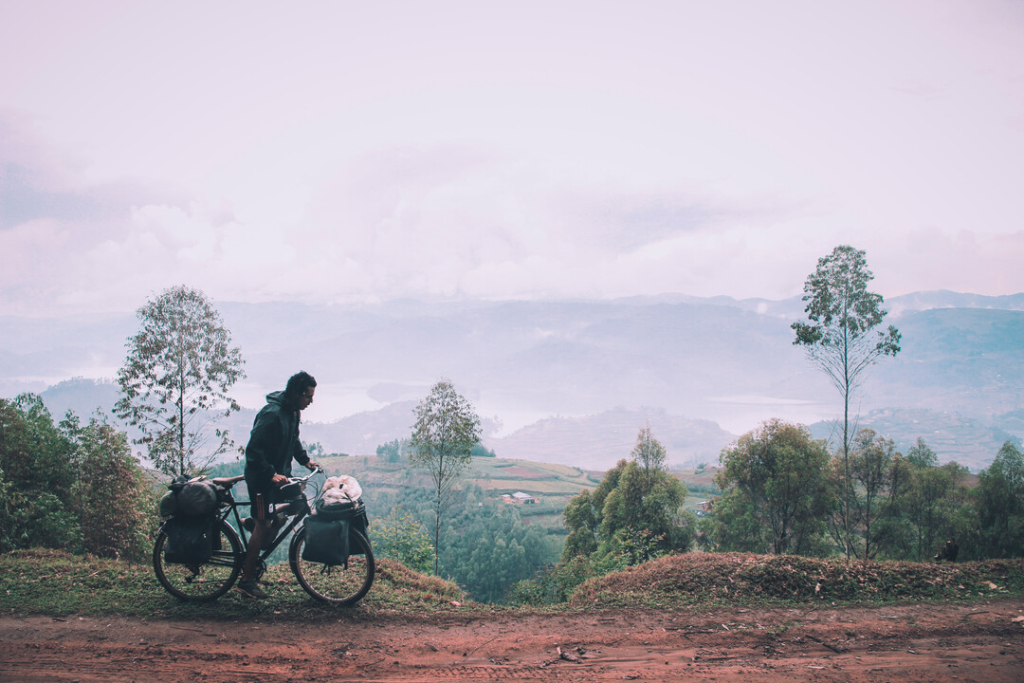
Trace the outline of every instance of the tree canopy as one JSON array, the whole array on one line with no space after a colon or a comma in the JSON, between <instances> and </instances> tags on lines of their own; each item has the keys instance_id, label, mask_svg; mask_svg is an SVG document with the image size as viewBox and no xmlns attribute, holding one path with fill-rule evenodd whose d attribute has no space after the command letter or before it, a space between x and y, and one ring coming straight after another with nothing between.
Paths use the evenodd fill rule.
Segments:
<instances>
[{"instance_id":1,"label":"tree canopy","mask_svg":"<svg viewBox=\"0 0 1024 683\"><path fill-rule=\"evenodd\" d=\"M159 470L169 474L187 474L210 463L215 457L231 448L234 443L226 431L212 426L217 416L226 416L241 408L228 394L229 388L244 376L241 349L231 346L231 337L219 314L202 291L180 286L165 291L136 311L143 328L127 341L128 357L116 376L123 396L115 406L115 413L142 433L135 443L146 445L148 456Z\"/></svg>"},{"instance_id":2,"label":"tree canopy","mask_svg":"<svg viewBox=\"0 0 1024 683\"><path fill-rule=\"evenodd\" d=\"M724 495L713 507L714 534L719 549L781 554L818 554L825 529L824 518L832 504L827 474L829 455L824 442L813 440L805 427L770 419L758 429L744 435L731 447L723 451L720 457L723 468L715 478Z\"/></svg>"},{"instance_id":3,"label":"tree canopy","mask_svg":"<svg viewBox=\"0 0 1024 683\"><path fill-rule=\"evenodd\" d=\"M470 462L472 449L480 440L480 420L469 401L459 394L449 380L443 378L433 386L430 394L415 407L416 421L410 441L412 447L410 457L412 461L425 467L429 472L433 485L435 501L435 527L434 531L435 573L438 568L442 518L463 469Z\"/></svg>"},{"instance_id":4,"label":"tree canopy","mask_svg":"<svg viewBox=\"0 0 1024 683\"><path fill-rule=\"evenodd\" d=\"M649 427L640 429L630 461L622 460L607 473L594 491L585 490L571 499L562 516L569 533L563 551L563 561L569 562L574 556L587 555L596 562L611 565L635 565L664 554L687 551L693 542L696 522L693 514L683 510L687 492L685 485L664 469L665 449L653 436Z\"/></svg>"}]
</instances>

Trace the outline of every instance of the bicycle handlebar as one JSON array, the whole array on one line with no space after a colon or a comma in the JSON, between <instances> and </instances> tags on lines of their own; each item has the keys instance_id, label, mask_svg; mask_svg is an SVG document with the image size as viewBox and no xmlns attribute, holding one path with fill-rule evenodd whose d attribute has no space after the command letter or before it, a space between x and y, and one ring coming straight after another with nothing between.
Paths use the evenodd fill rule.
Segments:
<instances>
[{"instance_id":1,"label":"bicycle handlebar","mask_svg":"<svg viewBox=\"0 0 1024 683\"><path fill-rule=\"evenodd\" d=\"M289 477L289 483L292 484L298 483L299 484L303 484L316 475L324 472L324 469L321 467L316 467L307 475L303 477Z\"/></svg>"}]
</instances>

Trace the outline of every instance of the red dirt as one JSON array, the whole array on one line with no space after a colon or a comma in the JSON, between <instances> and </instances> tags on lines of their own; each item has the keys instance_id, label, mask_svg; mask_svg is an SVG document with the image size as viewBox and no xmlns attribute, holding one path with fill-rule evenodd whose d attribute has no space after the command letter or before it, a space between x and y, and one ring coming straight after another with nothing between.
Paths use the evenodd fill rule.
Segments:
<instances>
[{"instance_id":1,"label":"red dirt","mask_svg":"<svg viewBox=\"0 0 1024 683\"><path fill-rule=\"evenodd\" d=\"M963 681L1020 683L1024 678L1024 600L1004 600L981 604L716 611L700 614L677 611L614 611L517 617L498 612L430 617L370 616L357 610L342 613L334 623L277 622L265 617L253 623L102 618L0 617L0 681L26 683L60 681L84 683L124 681L169 683L175 681L285 683L364 681L691 681L792 683L796 681L871 681L875 683L913 681Z\"/></svg>"}]
</instances>

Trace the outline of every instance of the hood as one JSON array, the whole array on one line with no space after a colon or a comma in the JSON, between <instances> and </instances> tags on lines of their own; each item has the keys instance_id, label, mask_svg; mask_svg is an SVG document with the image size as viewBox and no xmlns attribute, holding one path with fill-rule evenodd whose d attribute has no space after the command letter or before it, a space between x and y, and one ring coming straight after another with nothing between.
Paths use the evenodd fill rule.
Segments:
<instances>
[{"instance_id":1,"label":"hood","mask_svg":"<svg viewBox=\"0 0 1024 683\"><path fill-rule=\"evenodd\" d=\"M268 403L274 403L285 407L284 391L276 391L267 395L266 399Z\"/></svg>"}]
</instances>

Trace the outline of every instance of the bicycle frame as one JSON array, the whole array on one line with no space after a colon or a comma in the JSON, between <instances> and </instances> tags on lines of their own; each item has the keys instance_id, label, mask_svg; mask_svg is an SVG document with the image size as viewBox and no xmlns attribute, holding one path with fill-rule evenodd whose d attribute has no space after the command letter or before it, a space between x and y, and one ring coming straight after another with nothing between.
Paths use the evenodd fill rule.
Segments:
<instances>
[{"instance_id":1,"label":"bicycle frame","mask_svg":"<svg viewBox=\"0 0 1024 683\"><path fill-rule=\"evenodd\" d=\"M229 517L233 516L235 522L234 526L242 542L243 556L248 550L251 533L247 533L238 510L240 506L251 506L251 500L235 500L229 487L227 493L230 498L230 502L218 515L219 521L229 521ZM271 544L263 549L259 556L260 562L265 564L268 559L286 537L294 531L311 511L310 504L308 498L305 506L292 516L290 522L280 530ZM315 475L324 471L318 468L305 477L291 480L301 484L304 492L306 483ZM282 504L275 504L270 512L276 514L277 507Z\"/></svg>"}]
</instances>

